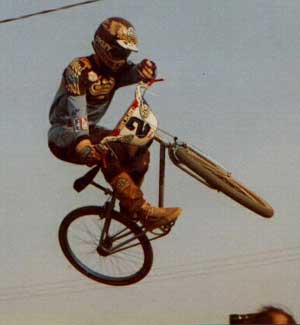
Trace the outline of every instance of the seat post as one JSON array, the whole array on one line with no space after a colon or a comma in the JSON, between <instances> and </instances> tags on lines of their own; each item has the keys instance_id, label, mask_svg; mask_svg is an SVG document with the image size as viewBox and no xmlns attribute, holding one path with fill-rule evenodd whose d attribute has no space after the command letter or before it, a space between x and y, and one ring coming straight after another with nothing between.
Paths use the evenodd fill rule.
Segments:
<instances>
[{"instance_id":1,"label":"seat post","mask_svg":"<svg viewBox=\"0 0 300 325\"><path fill-rule=\"evenodd\" d=\"M159 207L163 207L164 205L164 193L165 175L165 157L166 145L162 142L160 142L160 155L159 174L159 192L158 205Z\"/></svg>"}]
</instances>

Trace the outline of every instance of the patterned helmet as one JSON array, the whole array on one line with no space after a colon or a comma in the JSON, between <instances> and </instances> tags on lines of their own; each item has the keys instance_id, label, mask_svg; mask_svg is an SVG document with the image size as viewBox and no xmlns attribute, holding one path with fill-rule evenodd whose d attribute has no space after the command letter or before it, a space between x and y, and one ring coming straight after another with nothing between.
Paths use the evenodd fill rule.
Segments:
<instances>
[{"instance_id":1,"label":"patterned helmet","mask_svg":"<svg viewBox=\"0 0 300 325\"><path fill-rule=\"evenodd\" d=\"M113 17L107 19L101 23L97 30L96 30L92 44L96 53L100 61L101 61L109 68L114 71L119 70L126 62L129 55L132 51L138 51L138 42L135 30L131 23L124 19L119 17Z\"/></svg>"}]
</instances>

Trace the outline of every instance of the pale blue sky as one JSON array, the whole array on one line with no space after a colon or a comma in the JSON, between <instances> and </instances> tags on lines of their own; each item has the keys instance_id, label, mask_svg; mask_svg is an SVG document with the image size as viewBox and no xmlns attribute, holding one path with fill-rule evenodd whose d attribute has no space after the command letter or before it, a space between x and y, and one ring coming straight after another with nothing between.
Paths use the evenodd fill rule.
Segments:
<instances>
[{"instance_id":1,"label":"pale blue sky","mask_svg":"<svg viewBox=\"0 0 300 325\"><path fill-rule=\"evenodd\" d=\"M299 201L300 159L299 150L300 126L300 37L300 2L287 0L151 0L104 0L98 3L0 26L1 43L0 76L1 105L0 136L2 140L1 152L0 239L0 278L0 325L112 324L181 325L227 323L229 313L249 313L266 304L278 304L288 307L300 321L300 278ZM72 190L73 180L85 172L86 168L66 164L55 159L47 149L48 110L64 68L72 58L90 54L92 36L99 23L108 16L122 16L135 24L140 40L140 52L130 58L136 62L148 56L158 64L159 74L167 81L154 87L147 98L159 119L160 127L202 149L229 169L242 181L270 202L275 210L274 220L265 220L217 193L210 191L168 162L166 180L166 204L182 206L183 214L169 236L154 243L154 263L152 271L144 281L130 287L116 288L95 283L75 271L64 258L58 245L57 232L61 220L69 211L82 205L101 204L103 196L91 188L80 194ZM1 0L0 5L0 19L74 3L74 0ZM113 126L132 99L134 88L128 86L117 93L102 124ZM153 145L151 167L144 185L146 196L153 202L157 201L158 147Z\"/></svg>"}]
</instances>

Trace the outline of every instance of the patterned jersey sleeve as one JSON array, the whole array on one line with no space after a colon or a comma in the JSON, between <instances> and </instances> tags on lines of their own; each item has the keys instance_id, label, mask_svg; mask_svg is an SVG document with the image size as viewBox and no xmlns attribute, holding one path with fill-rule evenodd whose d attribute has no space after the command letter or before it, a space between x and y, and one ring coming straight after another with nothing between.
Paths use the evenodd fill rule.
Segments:
<instances>
[{"instance_id":1,"label":"patterned jersey sleeve","mask_svg":"<svg viewBox=\"0 0 300 325\"><path fill-rule=\"evenodd\" d=\"M65 70L63 76L65 87L68 94L72 96L76 96L85 95L86 91L86 88L88 72L92 66L87 58L77 58L72 61Z\"/></svg>"},{"instance_id":2,"label":"patterned jersey sleeve","mask_svg":"<svg viewBox=\"0 0 300 325\"><path fill-rule=\"evenodd\" d=\"M91 67L89 60L85 58L80 58L78 59L74 59L65 70L63 75L65 88L68 96L67 102L68 108L69 117L74 131L76 135L76 139L79 141L83 138L87 138L89 135L89 127L87 115L86 90L87 80L88 76L88 72Z\"/></svg>"}]
</instances>

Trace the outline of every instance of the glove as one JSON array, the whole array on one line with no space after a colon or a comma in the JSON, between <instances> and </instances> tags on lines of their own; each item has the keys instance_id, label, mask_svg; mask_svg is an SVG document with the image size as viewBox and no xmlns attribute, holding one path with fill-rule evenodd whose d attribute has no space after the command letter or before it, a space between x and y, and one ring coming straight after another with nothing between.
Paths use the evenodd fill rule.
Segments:
<instances>
[{"instance_id":1,"label":"glove","mask_svg":"<svg viewBox=\"0 0 300 325\"><path fill-rule=\"evenodd\" d=\"M156 71L157 69L156 64L152 61L147 59L143 59L137 66L137 72L141 80L145 82L148 82L156 78Z\"/></svg>"},{"instance_id":2,"label":"glove","mask_svg":"<svg viewBox=\"0 0 300 325\"><path fill-rule=\"evenodd\" d=\"M91 167L99 163L102 159L106 153L106 151L103 146L97 144L93 145L88 138L78 143L75 149L75 150L79 157L80 161L90 167Z\"/></svg>"}]
</instances>

